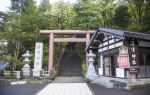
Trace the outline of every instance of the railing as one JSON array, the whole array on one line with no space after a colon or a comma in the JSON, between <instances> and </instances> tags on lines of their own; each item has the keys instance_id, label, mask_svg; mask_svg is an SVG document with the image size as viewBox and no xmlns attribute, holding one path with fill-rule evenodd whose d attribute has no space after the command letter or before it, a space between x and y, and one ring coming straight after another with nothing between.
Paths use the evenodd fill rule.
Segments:
<instances>
[{"instance_id":1,"label":"railing","mask_svg":"<svg viewBox=\"0 0 150 95\"><path fill-rule=\"evenodd\" d=\"M42 76L50 76L50 71L43 71Z\"/></svg>"},{"instance_id":2,"label":"railing","mask_svg":"<svg viewBox=\"0 0 150 95\"><path fill-rule=\"evenodd\" d=\"M37 71L38 74L39 72L39 76L37 77L42 78L43 78L46 79L44 78L50 79L54 78L54 73L52 71L48 71L40 70L42 71ZM35 77L33 73L33 71L34 70L28 71L22 71L22 69L19 73L20 78L31 78ZM10 71L4 71L4 78L17 78L17 72L19 71L12 71L14 72ZM35 71L34 71L35 74L37 72ZM13 76L12 77L12 75L13 75Z\"/></svg>"}]
</instances>

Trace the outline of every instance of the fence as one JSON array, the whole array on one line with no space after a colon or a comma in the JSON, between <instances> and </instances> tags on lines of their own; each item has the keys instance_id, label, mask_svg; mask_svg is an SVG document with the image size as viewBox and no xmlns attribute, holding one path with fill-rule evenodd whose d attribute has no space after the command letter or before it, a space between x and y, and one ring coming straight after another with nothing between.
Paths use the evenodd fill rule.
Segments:
<instances>
[{"instance_id":1,"label":"fence","mask_svg":"<svg viewBox=\"0 0 150 95\"><path fill-rule=\"evenodd\" d=\"M41 70L40 73L39 77L33 75L33 70L27 71L22 71L22 69L19 73L20 73L19 76L20 74L20 78L35 78L33 77L40 78L44 78L45 80L45 78L49 79L53 79L54 77L54 73L53 72ZM9 78L14 79L12 78L17 78L17 76L18 74L17 75L18 71L12 71L14 72L10 71L4 71L4 75L3 78L8 79ZM35 71L34 70L34 72L35 72ZM39 71L38 70L38 72L39 72Z\"/></svg>"}]
</instances>

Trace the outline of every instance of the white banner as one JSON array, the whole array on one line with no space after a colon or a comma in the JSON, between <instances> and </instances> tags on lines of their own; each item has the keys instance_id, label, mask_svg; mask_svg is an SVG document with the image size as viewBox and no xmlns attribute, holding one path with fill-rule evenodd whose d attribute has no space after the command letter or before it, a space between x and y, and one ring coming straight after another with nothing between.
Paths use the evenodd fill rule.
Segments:
<instances>
[{"instance_id":1,"label":"white banner","mask_svg":"<svg viewBox=\"0 0 150 95\"><path fill-rule=\"evenodd\" d=\"M42 70L42 66L43 56L43 43L41 43L37 42L35 48L35 52L34 65L34 70Z\"/></svg>"}]
</instances>

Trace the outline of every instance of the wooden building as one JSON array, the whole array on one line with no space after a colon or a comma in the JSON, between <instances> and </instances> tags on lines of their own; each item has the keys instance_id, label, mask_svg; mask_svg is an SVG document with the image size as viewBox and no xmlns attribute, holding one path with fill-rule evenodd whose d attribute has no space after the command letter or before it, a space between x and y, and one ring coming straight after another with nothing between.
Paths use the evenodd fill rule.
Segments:
<instances>
[{"instance_id":1,"label":"wooden building","mask_svg":"<svg viewBox=\"0 0 150 95\"><path fill-rule=\"evenodd\" d=\"M131 78L135 79L144 78L149 78L150 76L150 34L146 34L142 33L134 32L123 30L112 29L104 28L97 28L96 32L93 35L91 39L91 42L87 45L86 50L87 51L91 50L94 52L98 52L98 74L102 76L114 77L121 78Z\"/></svg>"}]
</instances>

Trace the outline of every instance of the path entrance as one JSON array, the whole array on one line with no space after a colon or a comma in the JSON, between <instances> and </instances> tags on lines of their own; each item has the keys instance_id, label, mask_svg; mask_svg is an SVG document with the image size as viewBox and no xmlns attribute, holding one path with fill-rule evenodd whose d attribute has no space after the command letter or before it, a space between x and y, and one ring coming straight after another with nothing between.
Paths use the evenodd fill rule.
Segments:
<instances>
[{"instance_id":1,"label":"path entrance","mask_svg":"<svg viewBox=\"0 0 150 95\"><path fill-rule=\"evenodd\" d=\"M53 83L84 83L84 80L82 74L82 67L81 60L78 53L76 49L76 43L68 43L68 45L67 45L63 54L61 58L59 72L57 77L55 77L55 80L54 78Z\"/></svg>"},{"instance_id":2,"label":"path entrance","mask_svg":"<svg viewBox=\"0 0 150 95\"><path fill-rule=\"evenodd\" d=\"M76 50L76 46L75 48L76 44L77 43L68 43L68 45L66 47L62 57L61 58L59 72L59 76L82 76L82 67L81 60L77 51Z\"/></svg>"}]
</instances>

